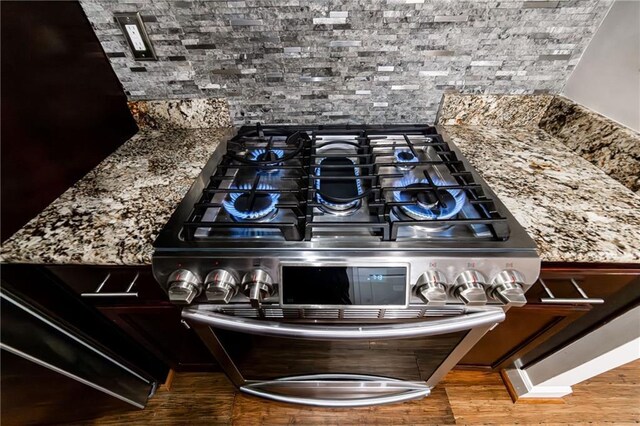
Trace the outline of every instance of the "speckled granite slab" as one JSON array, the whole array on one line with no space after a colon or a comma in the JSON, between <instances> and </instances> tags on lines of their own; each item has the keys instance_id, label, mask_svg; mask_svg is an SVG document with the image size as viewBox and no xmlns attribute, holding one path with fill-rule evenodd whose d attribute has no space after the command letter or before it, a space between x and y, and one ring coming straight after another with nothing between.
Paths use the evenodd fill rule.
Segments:
<instances>
[{"instance_id":1,"label":"speckled granite slab","mask_svg":"<svg viewBox=\"0 0 640 426\"><path fill-rule=\"evenodd\" d=\"M640 197L593 165L567 148L564 143L550 136L542 130L496 129L468 126L445 126L446 131L453 141L483 176L491 187L537 243L539 253L543 261L590 262L640 262Z\"/></svg>"},{"instance_id":2,"label":"speckled granite slab","mask_svg":"<svg viewBox=\"0 0 640 426\"><path fill-rule=\"evenodd\" d=\"M4 243L0 252L1 260L7 262L65 264L150 264L154 239L194 181L222 138L226 137L230 129L201 129L191 130L178 129L161 131L143 131L134 136Z\"/></svg>"},{"instance_id":3,"label":"speckled granite slab","mask_svg":"<svg viewBox=\"0 0 640 426\"><path fill-rule=\"evenodd\" d=\"M579 105L564 97L559 96L554 98L540 122L540 127L553 136L559 139L569 147L635 192L640 194L640 135L636 132L597 113Z\"/></svg>"},{"instance_id":4,"label":"speckled granite slab","mask_svg":"<svg viewBox=\"0 0 640 426\"><path fill-rule=\"evenodd\" d=\"M449 125L477 125L508 128L537 127L539 122L553 98L553 95L481 95L448 93L443 96L437 120L438 124Z\"/></svg>"},{"instance_id":5,"label":"speckled granite slab","mask_svg":"<svg viewBox=\"0 0 640 426\"><path fill-rule=\"evenodd\" d=\"M177 101L162 100L158 101L132 101L128 103L133 116L140 129L153 129L157 130L182 128L186 129L232 127L229 111L229 106L226 100L222 99L186 99Z\"/></svg>"}]
</instances>

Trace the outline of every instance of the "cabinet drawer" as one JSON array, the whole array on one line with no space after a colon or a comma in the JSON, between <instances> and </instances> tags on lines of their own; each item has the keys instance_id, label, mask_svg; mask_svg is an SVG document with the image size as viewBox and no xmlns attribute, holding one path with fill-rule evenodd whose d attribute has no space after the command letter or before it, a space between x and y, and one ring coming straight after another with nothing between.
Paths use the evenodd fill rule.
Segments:
<instances>
[{"instance_id":1,"label":"cabinet drawer","mask_svg":"<svg viewBox=\"0 0 640 426\"><path fill-rule=\"evenodd\" d=\"M47 269L90 303L95 305L124 303L128 304L140 302L148 303L150 301L168 301L167 296L153 277L150 267L120 267L73 265L71 266L49 266Z\"/></svg>"}]
</instances>

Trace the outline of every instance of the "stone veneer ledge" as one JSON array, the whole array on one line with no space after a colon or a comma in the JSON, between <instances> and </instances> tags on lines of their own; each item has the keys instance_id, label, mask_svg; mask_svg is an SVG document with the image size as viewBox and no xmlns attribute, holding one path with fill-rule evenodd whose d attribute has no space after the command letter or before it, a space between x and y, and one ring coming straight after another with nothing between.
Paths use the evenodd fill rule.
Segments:
<instances>
[{"instance_id":1,"label":"stone veneer ledge","mask_svg":"<svg viewBox=\"0 0 640 426\"><path fill-rule=\"evenodd\" d=\"M223 99L185 99L185 100L129 101L129 108L140 129L164 130L232 127L229 112L229 107L227 101Z\"/></svg>"},{"instance_id":2,"label":"stone veneer ledge","mask_svg":"<svg viewBox=\"0 0 640 426\"><path fill-rule=\"evenodd\" d=\"M560 140L577 153L635 192L640 194L640 134L614 121L561 96L554 98L539 124L546 132Z\"/></svg>"},{"instance_id":3,"label":"stone veneer ledge","mask_svg":"<svg viewBox=\"0 0 640 426\"><path fill-rule=\"evenodd\" d=\"M438 115L437 123L444 125L478 125L509 128L516 127L537 128L540 121L553 98L551 95L470 95L449 93L444 95Z\"/></svg>"},{"instance_id":4,"label":"stone veneer ledge","mask_svg":"<svg viewBox=\"0 0 640 426\"><path fill-rule=\"evenodd\" d=\"M446 94L443 98L438 116L438 124L449 125L478 125L491 127L541 129L560 141L572 150L636 193L640 193L640 134L614 121L561 96L539 95L480 95Z\"/></svg>"}]
</instances>

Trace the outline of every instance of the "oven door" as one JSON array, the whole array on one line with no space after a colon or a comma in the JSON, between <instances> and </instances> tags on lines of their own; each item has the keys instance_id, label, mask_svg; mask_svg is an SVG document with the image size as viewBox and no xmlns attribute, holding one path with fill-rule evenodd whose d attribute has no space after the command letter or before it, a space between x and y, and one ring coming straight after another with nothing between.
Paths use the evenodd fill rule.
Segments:
<instances>
[{"instance_id":1,"label":"oven door","mask_svg":"<svg viewBox=\"0 0 640 426\"><path fill-rule=\"evenodd\" d=\"M310 405L339 407L372 405L402 401L427 396L430 390L489 329L506 317L502 309L486 307L454 312L449 311L433 312L418 320L383 323L372 323L317 319L312 322L288 322L238 317L218 312L206 306L183 309L182 316L196 331L220 363L231 380L244 392L280 401Z\"/></svg>"}]
</instances>

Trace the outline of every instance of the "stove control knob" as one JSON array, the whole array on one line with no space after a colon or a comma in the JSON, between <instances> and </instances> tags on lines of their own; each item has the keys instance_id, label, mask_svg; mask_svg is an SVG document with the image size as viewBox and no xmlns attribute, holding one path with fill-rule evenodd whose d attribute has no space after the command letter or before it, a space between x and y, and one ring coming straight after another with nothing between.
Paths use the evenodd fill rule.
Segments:
<instances>
[{"instance_id":1,"label":"stove control knob","mask_svg":"<svg viewBox=\"0 0 640 426\"><path fill-rule=\"evenodd\" d=\"M464 272L457 277L453 290L453 295L463 301L465 305L475 306L486 305L487 299L485 292L485 285L486 281L484 277L480 272L472 270Z\"/></svg>"},{"instance_id":2,"label":"stove control knob","mask_svg":"<svg viewBox=\"0 0 640 426\"><path fill-rule=\"evenodd\" d=\"M202 281L197 275L190 271L185 269L180 269L171 273L168 279L168 295L171 302L178 304L189 304L202 292Z\"/></svg>"},{"instance_id":3,"label":"stove control knob","mask_svg":"<svg viewBox=\"0 0 640 426\"><path fill-rule=\"evenodd\" d=\"M230 299L238 293L238 281L234 274L227 270L223 269L217 269L210 272L205 279L205 285L206 289L205 292L207 300L211 302L229 303Z\"/></svg>"},{"instance_id":4,"label":"stove control knob","mask_svg":"<svg viewBox=\"0 0 640 426\"><path fill-rule=\"evenodd\" d=\"M521 273L514 270L504 270L497 275L493 280L488 292L489 296L499 300L506 305L513 306L521 306L525 305L527 301L523 288L524 278Z\"/></svg>"},{"instance_id":5,"label":"stove control knob","mask_svg":"<svg viewBox=\"0 0 640 426\"><path fill-rule=\"evenodd\" d=\"M251 305L256 308L259 308L263 299L270 296L274 293L274 287L272 278L268 273L261 269L255 269L245 274L242 280L242 291L250 300Z\"/></svg>"},{"instance_id":6,"label":"stove control knob","mask_svg":"<svg viewBox=\"0 0 640 426\"><path fill-rule=\"evenodd\" d=\"M430 270L420 275L415 286L415 294L422 299L427 306L442 306L446 304L447 297L446 290L446 278L440 271L434 270Z\"/></svg>"}]
</instances>

